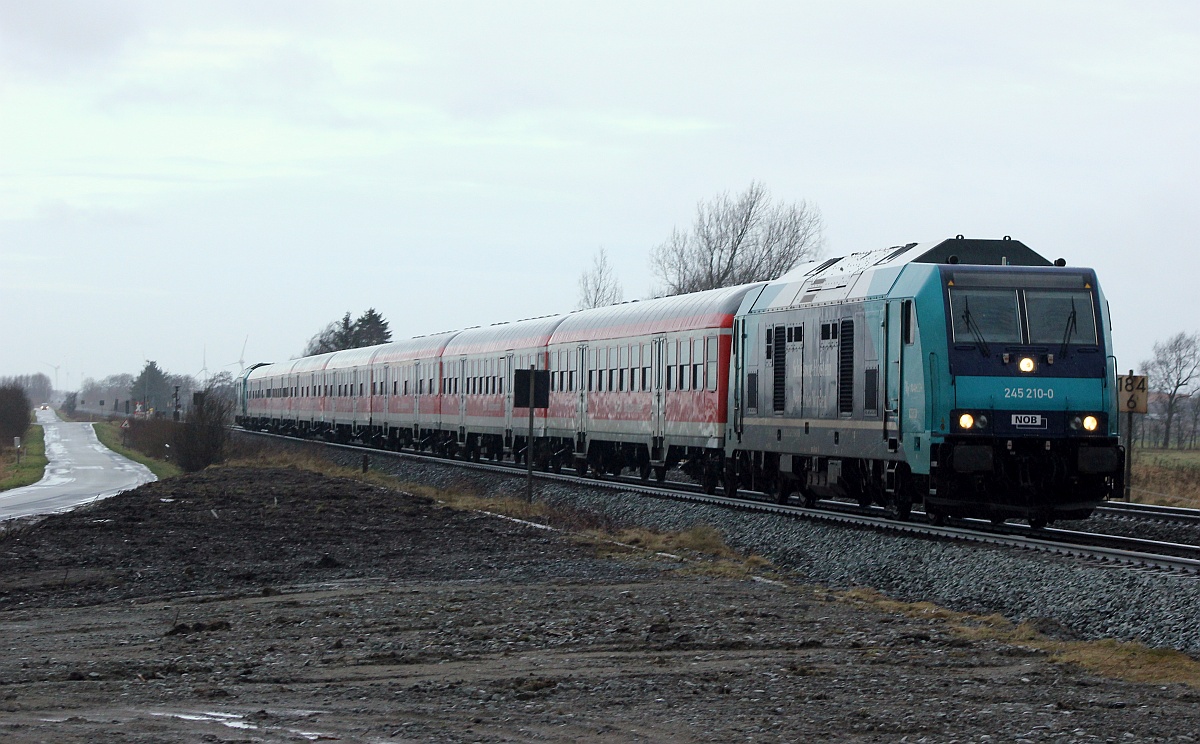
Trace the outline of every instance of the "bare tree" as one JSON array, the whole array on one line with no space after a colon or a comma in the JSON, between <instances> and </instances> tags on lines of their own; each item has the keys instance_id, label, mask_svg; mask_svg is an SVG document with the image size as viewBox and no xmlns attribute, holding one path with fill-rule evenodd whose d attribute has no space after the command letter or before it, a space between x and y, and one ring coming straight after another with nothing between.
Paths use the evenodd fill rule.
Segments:
<instances>
[{"instance_id":1,"label":"bare tree","mask_svg":"<svg viewBox=\"0 0 1200 744\"><path fill-rule=\"evenodd\" d=\"M1142 364L1149 377L1150 388L1165 395L1164 420L1162 444L1164 448L1170 446L1172 427L1181 403L1200 379L1200 335L1181 332L1163 342L1153 343L1153 359Z\"/></svg>"},{"instance_id":2,"label":"bare tree","mask_svg":"<svg viewBox=\"0 0 1200 744\"><path fill-rule=\"evenodd\" d=\"M579 298L578 309L587 309L612 305L621 302L623 298L623 289L615 277L611 266L608 261L605 248L601 247L595 255L591 269L584 271L579 278Z\"/></svg>"},{"instance_id":3,"label":"bare tree","mask_svg":"<svg viewBox=\"0 0 1200 744\"><path fill-rule=\"evenodd\" d=\"M765 186L753 181L746 190L733 198L727 192L697 206L696 218L691 231L672 230L671 237L651 251L651 268L662 282L666 294L672 295L774 279L805 260L817 258L823 246L823 221L819 209L805 201L774 204Z\"/></svg>"},{"instance_id":4,"label":"bare tree","mask_svg":"<svg viewBox=\"0 0 1200 744\"><path fill-rule=\"evenodd\" d=\"M0 378L0 386L16 385L22 388L29 399L34 405L50 402L53 395L53 386L49 377L43 373Z\"/></svg>"}]
</instances>

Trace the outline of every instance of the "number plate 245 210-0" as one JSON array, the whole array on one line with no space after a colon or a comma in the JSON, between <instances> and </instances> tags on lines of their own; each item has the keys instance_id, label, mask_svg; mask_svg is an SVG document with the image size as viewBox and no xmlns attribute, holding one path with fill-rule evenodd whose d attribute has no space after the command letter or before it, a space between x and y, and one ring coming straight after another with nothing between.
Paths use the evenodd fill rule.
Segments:
<instances>
[{"instance_id":1,"label":"number plate 245 210-0","mask_svg":"<svg viewBox=\"0 0 1200 744\"><path fill-rule=\"evenodd\" d=\"M1047 424L1047 418L1039 414L1012 414L1012 426L1019 428L1046 428Z\"/></svg>"}]
</instances>

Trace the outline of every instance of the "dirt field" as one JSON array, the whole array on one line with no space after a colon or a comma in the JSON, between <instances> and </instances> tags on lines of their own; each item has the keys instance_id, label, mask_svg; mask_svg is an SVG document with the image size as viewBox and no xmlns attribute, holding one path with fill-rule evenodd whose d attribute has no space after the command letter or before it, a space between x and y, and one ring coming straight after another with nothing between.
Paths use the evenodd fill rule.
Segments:
<instances>
[{"instance_id":1,"label":"dirt field","mask_svg":"<svg viewBox=\"0 0 1200 744\"><path fill-rule=\"evenodd\" d=\"M447 509L431 501L359 482L292 470L229 468L153 483L90 508L8 533L0 545L0 739L6 742L345 742L672 741L1191 741L1200 727L1200 693L1182 685L1148 686L1101 679L1022 646L963 639L944 623L861 607L797 577L776 581L719 578L703 572L703 562L632 552L602 558L594 545L509 519Z\"/></svg>"}]
</instances>

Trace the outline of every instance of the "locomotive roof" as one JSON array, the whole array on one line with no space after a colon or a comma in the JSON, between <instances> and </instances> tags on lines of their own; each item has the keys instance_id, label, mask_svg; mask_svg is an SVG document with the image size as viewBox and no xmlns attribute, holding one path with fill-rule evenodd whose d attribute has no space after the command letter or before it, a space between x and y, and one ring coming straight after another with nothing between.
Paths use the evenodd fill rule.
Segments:
<instances>
[{"instance_id":1,"label":"locomotive roof","mask_svg":"<svg viewBox=\"0 0 1200 744\"><path fill-rule=\"evenodd\" d=\"M770 283L747 312L762 312L809 304L822 304L882 295L888 292L904 267L913 263L932 264L1038 266L1051 266L1052 262L1033 251L1021 242L1007 238L1001 240L955 238L935 242L913 243L802 264Z\"/></svg>"},{"instance_id":2,"label":"locomotive roof","mask_svg":"<svg viewBox=\"0 0 1200 744\"><path fill-rule=\"evenodd\" d=\"M550 344L573 343L583 341L709 328L726 328L731 326L733 317L746 294L754 289L762 287L763 282L641 301L628 302L611 306L580 311L567 315L550 339Z\"/></svg>"}]
</instances>

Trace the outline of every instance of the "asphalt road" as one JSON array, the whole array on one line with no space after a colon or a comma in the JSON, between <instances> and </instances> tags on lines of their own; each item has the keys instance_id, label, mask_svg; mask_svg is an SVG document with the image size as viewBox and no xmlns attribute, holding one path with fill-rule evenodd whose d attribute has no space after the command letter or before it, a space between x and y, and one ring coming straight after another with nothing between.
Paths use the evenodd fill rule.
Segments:
<instances>
[{"instance_id":1,"label":"asphalt road","mask_svg":"<svg viewBox=\"0 0 1200 744\"><path fill-rule=\"evenodd\" d=\"M62 422L52 410L37 410L37 417L45 432L46 451L49 462L42 480L36 484L0 493L0 520L63 511L137 487L156 478L147 468L112 451L98 441L91 424Z\"/></svg>"}]
</instances>

